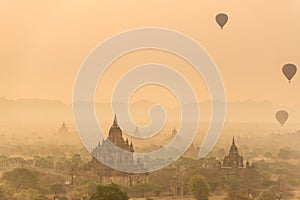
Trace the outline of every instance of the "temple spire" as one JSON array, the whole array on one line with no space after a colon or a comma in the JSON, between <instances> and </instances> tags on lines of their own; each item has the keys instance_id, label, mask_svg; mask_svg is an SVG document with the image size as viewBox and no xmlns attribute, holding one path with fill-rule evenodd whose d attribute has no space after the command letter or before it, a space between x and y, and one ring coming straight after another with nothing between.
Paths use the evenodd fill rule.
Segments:
<instances>
[{"instance_id":1,"label":"temple spire","mask_svg":"<svg viewBox=\"0 0 300 200\"><path fill-rule=\"evenodd\" d=\"M233 136L232 145L235 145L235 140Z\"/></svg>"},{"instance_id":2,"label":"temple spire","mask_svg":"<svg viewBox=\"0 0 300 200\"><path fill-rule=\"evenodd\" d=\"M134 136L140 136L139 130L137 125L136 125L134 133Z\"/></svg>"},{"instance_id":3,"label":"temple spire","mask_svg":"<svg viewBox=\"0 0 300 200\"><path fill-rule=\"evenodd\" d=\"M177 133L177 131L174 124L174 127L172 131L172 134L174 137Z\"/></svg>"},{"instance_id":4,"label":"temple spire","mask_svg":"<svg viewBox=\"0 0 300 200\"><path fill-rule=\"evenodd\" d=\"M118 126L117 117L115 113L114 117L113 126Z\"/></svg>"}]
</instances>

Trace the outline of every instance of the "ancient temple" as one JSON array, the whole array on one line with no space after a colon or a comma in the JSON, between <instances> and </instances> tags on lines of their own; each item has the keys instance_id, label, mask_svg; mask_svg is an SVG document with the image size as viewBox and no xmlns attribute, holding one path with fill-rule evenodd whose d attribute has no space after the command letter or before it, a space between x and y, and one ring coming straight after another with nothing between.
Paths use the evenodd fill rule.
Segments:
<instances>
[{"instance_id":1,"label":"ancient temple","mask_svg":"<svg viewBox=\"0 0 300 200\"><path fill-rule=\"evenodd\" d=\"M170 195L173 196L183 196L184 194L183 184L182 180L179 179L178 174L176 175L174 175L170 181L170 187L169 185L170 189L169 189L170 191Z\"/></svg>"},{"instance_id":2,"label":"ancient temple","mask_svg":"<svg viewBox=\"0 0 300 200\"><path fill-rule=\"evenodd\" d=\"M113 166L118 165L131 170L137 172L145 168L140 158L136 162L133 158L134 147L132 143L128 139L124 139L122 131L118 124L117 118L115 114L113 123L109 130L108 138L101 141L98 144L92 152L94 158L90 161L86 167L86 174L89 173L92 177L96 177L103 184L114 183L129 187L137 184L144 183L148 182L148 173L137 173L135 174L123 172L113 169ZM103 164L104 163L108 163L110 167Z\"/></svg>"},{"instance_id":3,"label":"ancient temple","mask_svg":"<svg viewBox=\"0 0 300 200\"><path fill-rule=\"evenodd\" d=\"M136 137L140 137L140 133L138 127L136 126L135 130L133 135Z\"/></svg>"},{"instance_id":4,"label":"ancient temple","mask_svg":"<svg viewBox=\"0 0 300 200\"><path fill-rule=\"evenodd\" d=\"M233 136L232 144L230 148L229 154L224 158L222 167L225 168L244 168L243 157L239 155L237 146L236 146L234 137Z\"/></svg>"},{"instance_id":5,"label":"ancient temple","mask_svg":"<svg viewBox=\"0 0 300 200\"><path fill-rule=\"evenodd\" d=\"M172 137L175 137L177 135L177 131L175 127L175 125L172 131Z\"/></svg>"},{"instance_id":6,"label":"ancient temple","mask_svg":"<svg viewBox=\"0 0 300 200\"><path fill-rule=\"evenodd\" d=\"M65 122L63 122L61 127L60 128L57 132L57 133L61 135L66 134L68 133L68 129L65 124Z\"/></svg>"},{"instance_id":7,"label":"ancient temple","mask_svg":"<svg viewBox=\"0 0 300 200\"><path fill-rule=\"evenodd\" d=\"M133 154L134 150L132 142L130 142L130 144L128 139L125 140L123 137L122 131L118 124L116 114L112 125L109 131L108 139L102 140L102 143L99 142L97 147L92 151L92 154L97 160L102 161L105 163L109 163L111 167L118 164L122 164L122 166L126 167L132 167L130 166L134 164L133 158ZM120 148L115 148L115 147L119 147Z\"/></svg>"}]
</instances>

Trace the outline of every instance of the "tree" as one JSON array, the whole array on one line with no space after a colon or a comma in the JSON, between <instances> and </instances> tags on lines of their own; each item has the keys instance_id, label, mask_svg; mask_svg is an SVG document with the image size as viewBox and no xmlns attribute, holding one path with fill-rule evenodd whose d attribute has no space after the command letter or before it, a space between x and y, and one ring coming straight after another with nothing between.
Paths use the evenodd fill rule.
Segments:
<instances>
[{"instance_id":1,"label":"tree","mask_svg":"<svg viewBox=\"0 0 300 200\"><path fill-rule=\"evenodd\" d=\"M39 199L37 200L41 199L42 195L40 195L38 190L36 189L24 189L22 190L21 190L17 193L13 194L13 200L34 200ZM48 198L43 198L43 200L47 199Z\"/></svg>"},{"instance_id":2,"label":"tree","mask_svg":"<svg viewBox=\"0 0 300 200\"><path fill-rule=\"evenodd\" d=\"M77 192L82 196L80 197L84 199L85 196L86 200L90 198L89 197L93 194L96 193L97 186L99 185L99 182L95 180L83 180L81 183L74 186L73 191L74 195Z\"/></svg>"},{"instance_id":3,"label":"tree","mask_svg":"<svg viewBox=\"0 0 300 200\"><path fill-rule=\"evenodd\" d=\"M265 152L263 155L264 157L269 158L273 158L273 154L270 152Z\"/></svg>"},{"instance_id":4,"label":"tree","mask_svg":"<svg viewBox=\"0 0 300 200\"><path fill-rule=\"evenodd\" d=\"M275 198L274 194L272 192L268 191L264 191L261 195L259 199L260 200L274 200Z\"/></svg>"},{"instance_id":5,"label":"tree","mask_svg":"<svg viewBox=\"0 0 300 200\"><path fill-rule=\"evenodd\" d=\"M112 184L106 185L101 185L97 186L97 190L90 198L90 200L128 200L129 198L128 194L121 189L121 187L113 183Z\"/></svg>"},{"instance_id":6,"label":"tree","mask_svg":"<svg viewBox=\"0 0 300 200\"><path fill-rule=\"evenodd\" d=\"M6 195L6 191L1 187L0 188L0 199L3 200L8 200L9 199L7 193Z\"/></svg>"},{"instance_id":7,"label":"tree","mask_svg":"<svg viewBox=\"0 0 300 200\"><path fill-rule=\"evenodd\" d=\"M260 200L289 200L293 198L294 196L294 195L291 188L286 185L283 184L279 181L276 185L272 186L268 191L262 193Z\"/></svg>"},{"instance_id":8,"label":"tree","mask_svg":"<svg viewBox=\"0 0 300 200\"><path fill-rule=\"evenodd\" d=\"M290 157L291 152L289 148L281 148L279 151L278 156L277 154L278 158L283 159L289 159Z\"/></svg>"},{"instance_id":9,"label":"tree","mask_svg":"<svg viewBox=\"0 0 300 200\"><path fill-rule=\"evenodd\" d=\"M208 200L209 193L210 191L209 186L205 178L206 177L204 177L200 175L196 175L190 178L189 187L190 191L196 200Z\"/></svg>"},{"instance_id":10,"label":"tree","mask_svg":"<svg viewBox=\"0 0 300 200\"><path fill-rule=\"evenodd\" d=\"M51 200L49 198L44 195L40 194L35 198L33 199L36 200Z\"/></svg>"},{"instance_id":11,"label":"tree","mask_svg":"<svg viewBox=\"0 0 300 200\"><path fill-rule=\"evenodd\" d=\"M70 169L73 165L74 164L72 159L71 158L61 157L60 157L56 164L56 171L61 172L59 173L63 172L65 173L69 172Z\"/></svg>"},{"instance_id":12,"label":"tree","mask_svg":"<svg viewBox=\"0 0 300 200\"><path fill-rule=\"evenodd\" d=\"M72 165L74 168L78 168L82 166L83 164L83 162L80 155L78 154L73 154L72 159Z\"/></svg>"},{"instance_id":13,"label":"tree","mask_svg":"<svg viewBox=\"0 0 300 200\"><path fill-rule=\"evenodd\" d=\"M61 184L54 184L50 186L50 188L52 192L56 196L60 194L65 194L66 192L63 185Z\"/></svg>"},{"instance_id":14,"label":"tree","mask_svg":"<svg viewBox=\"0 0 300 200\"><path fill-rule=\"evenodd\" d=\"M235 191L240 190L243 183L243 180L241 179L242 178L236 175L235 175L233 176L232 176L225 180L225 183L227 191Z\"/></svg>"},{"instance_id":15,"label":"tree","mask_svg":"<svg viewBox=\"0 0 300 200\"><path fill-rule=\"evenodd\" d=\"M22 189L35 188L38 186L38 177L31 171L27 169L23 168L17 168L12 171L8 172L6 172L2 175L1 180L6 182L14 187L15 187L17 192Z\"/></svg>"},{"instance_id":16,"label":"tree","mask_svg":"<svg viewBox=\"0 0 300 200\"><path fill-rule=\"evenodd\" d=\"M39 168L46 169L53 169L54 167L54 158L51 156L44 157L36 156L34 158L34 163L35 161L34 165Z\"/></svg>"},{"instance_id":17,"label":"tree","mask_svg":"<svg viewBox=\"0 0 300 200\"><path fill-rule=\"evenodd\" d=\"M223 200L258 200L259 198L260 193L254 190L250 189L241 189L237 190L233 190L228 192L227 197Z\"/></svg>"}]
</instances>

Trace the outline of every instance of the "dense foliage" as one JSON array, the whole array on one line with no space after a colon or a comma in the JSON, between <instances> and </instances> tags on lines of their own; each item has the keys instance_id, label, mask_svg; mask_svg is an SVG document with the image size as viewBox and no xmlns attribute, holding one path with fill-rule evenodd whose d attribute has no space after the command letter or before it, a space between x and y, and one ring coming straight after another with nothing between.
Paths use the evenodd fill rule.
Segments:
<instances>
[{"instance_id":1,"label":"dense foliage","mask_svg":"<svg viewBox=\"0 0 300 200\"><path fill-rule=\"evenodd\" d=\"M99 185L97 188L96 193L93 194L90 198L90 200L128 200L129 198L126 192L123 191L120 186L119 186L115 184L111 184L107 185Z\"/></svg>"},{"instance_id":2,"label":"dense foliage","mask_svg":"<svg viewBox=\"0 0 300 200\"><path fill-rule=\"evenodd\" d=\"M210 192L208 182L207 184L206 178L200 175L196 175L190 178L189 187L192 194L196 200L208 200L209 192Z\"/></svg>"}]
</instances>

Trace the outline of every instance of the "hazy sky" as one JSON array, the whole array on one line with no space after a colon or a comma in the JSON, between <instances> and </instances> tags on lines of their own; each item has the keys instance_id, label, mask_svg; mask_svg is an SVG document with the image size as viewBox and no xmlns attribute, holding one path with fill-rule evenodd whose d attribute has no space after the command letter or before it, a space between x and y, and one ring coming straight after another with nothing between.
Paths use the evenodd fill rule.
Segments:
<instances>
[{"instance_id":1,"label":"hazy sky","mask_svg":"<svg viewBox=\"0 0 300 200\"><path fill-rule=\"evenodd\" d=\"M199 0L182 1L178 0L164 0L90 1L86 4L81 1L11 1L0 1L0 24L1 28L0 47L0 96L11 99L20 98L32 98L57 99L67 103L71 103L73 85L78 71L82 62L94 47L109 37L122 31L140 27L147 27L152 26L173 29L183 33L193 38L204 47L217 65L224 80L228 101L237 101L249 99L260 101L266 100L283 105L292 105L300 102L300 74L295 76L292 83L288 84L280 71L283 64L290 62L300 65L300 0L245 0L241 1ZM118 62L120 66L155 60L170 64L177 65L177 69L183 69L192 82L197 82L199 77L193 76L193 72L185 69L175 57L158 52L135 52L127 58L121 58ZM215 22L215 15L222 11L229 15L229 21L222 32ZM117 80L118 76L123 74L116 65L108 75L112 77L107 80ZM199 86L198 90L201 100L207 100L207 94L202 94L206 86ZM136 95L137 100L151 97L141 94ZM112 84L107 84L107 92Z\"/></svg>"}]
</instances>

